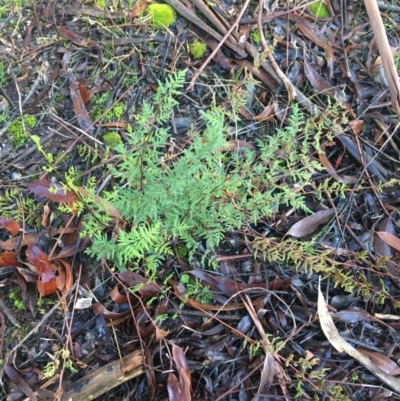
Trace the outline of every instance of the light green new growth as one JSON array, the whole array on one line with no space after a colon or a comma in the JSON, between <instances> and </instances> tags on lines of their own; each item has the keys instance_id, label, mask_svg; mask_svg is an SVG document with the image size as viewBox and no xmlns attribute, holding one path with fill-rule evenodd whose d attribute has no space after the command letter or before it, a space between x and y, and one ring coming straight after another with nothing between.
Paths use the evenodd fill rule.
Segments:
<instances>
[{"instance_id":1,"label":"light green new growth","mask_svg":"<svg viewBox=\"0 0 400 401\"><path fill-rule=\"evenodd\" d=\"M147 7L147 14L151 15L151 20L153 24L156 28L162 28L167 27L173 24L176 20L177 15L174 9L170 5L166 4L159 4L155 3L151 4Z\"/></svg>"},{"instance_id":2,"label":"light green new growth","mask_svg":"<svg viewBox=\"0 0 400 401\"><path fill-rule=\"evenodd\" d=\"M201 242L205 241L210 251L223 240L226 231L238 229L247 223L253 223L276 213L280 204L308 212L302 195L304 186L309 183L314 172L322 169L321 165L310 157L312 132L303 132L304 116L295 104L287 128L277 130L276 135L267 136L264 141L259 143L259 154L245 150L245 157L235 151L229 151L229 128L225 121L228 114L224 107L214 106L200 113L207 126L203 132L192 132L188 146L178 155L165 151L171 137L170 120L173 108L179 103L173 98L179 95L186 75L184 71L171 76L166 83L159 83L159 88L151 103L144 103L141 112L137 115L135 128L128 129L127 143L118 145L114 150L120 162L110 169L120 186L115 186L115 191L106 195L108 201L120 211L128 226L125 231L120 228L118 238L111 238L102 232L111 222L106 209L92 202L97 209L88 218L83 235L89 234L94 240L93 246L87 252L97 258L104 257L112 261L121 269L145 263L147 269L155 270L165 256L173 253L173 244L180 240L188 250L189 258L193 256Z\"/></svg>"},{"instance_id":3,"label":"light green new growth","mask_svg":"<svg viewBox=\"0 0 400 401\"><path fill-rule=\"evenodd\" d=\"M261 35L258 29L254 30L253 30L250 35L252 39L253 39L256 44L260 43L261 41Z\"/></svg>"},{"instance_id":4,"label":"light green new growth","mask_svg":"<svg viewBox=\"0 0 400 401\"><path fill-rule=\"evenodd\" d=\"M189 48L189 51L192 57L196 59L200 59L203 58L207 50L207 47L205 43L197 41L196 41L192 43Z\"/></svg>"}]
</instances>

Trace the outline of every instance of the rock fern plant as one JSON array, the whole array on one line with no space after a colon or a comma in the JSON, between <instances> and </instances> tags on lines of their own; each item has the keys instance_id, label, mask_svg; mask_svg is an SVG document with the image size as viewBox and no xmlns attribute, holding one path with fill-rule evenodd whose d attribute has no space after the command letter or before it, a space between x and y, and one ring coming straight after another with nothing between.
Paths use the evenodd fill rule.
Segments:
<instances>
[{"instance_id":1,"label":"rock fern plant","mask_svg":"<svg viewBox=\"0 0 400 401\"><path fill-rule=\"evenodd\" d=\"M113 192L105 195L111 204L120 211L125 223L113 236L104 227L107 209L93 202L94 211L86 222L85 234L91 235L94 241L89 253L93 256L113 261L119 269L137 266L141 263L153 272L164 258L172 253L176 242L183 243L192 258L200 243L207 243L207 249L212 249L221 242L226 231L240 228L247 223L253 223L276 213L280 205L286 205L307 211L303 195L305 186L309 183L314 172L321 169L320 164L310 156L311 138L301 128L304 117L297 106L293 108L288 126L259 142L257 151L236 152L233 148L227 122L227 112L223 107L215 105L200 114L206 125L202 133L193 129L189 137L188 146L178 154L169 151L173 146L172 132L169 122L185 79L185 71L172 75L165 83L159 83L159 88L151 103L146 101L137 117L135 127L129 128L126 143L116 146L115 152L120 161L115 167L109 167L118 184Z\"/></svg>"}]
</instances>

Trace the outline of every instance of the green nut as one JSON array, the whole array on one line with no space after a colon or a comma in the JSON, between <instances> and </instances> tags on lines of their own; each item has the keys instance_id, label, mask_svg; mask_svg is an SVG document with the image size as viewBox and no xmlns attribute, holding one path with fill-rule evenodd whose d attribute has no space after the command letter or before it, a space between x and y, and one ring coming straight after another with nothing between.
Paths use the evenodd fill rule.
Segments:
<instances>
[{"instance_id":1,"label":"green nut","mask_svg":"<svg viewBox=\"0 0 400 401\"><path fill-rule=\"evenodd\" d=\"M175 10L170 6L166 4L161 4L156 3L150 4L147 8L147 14L151 15L151 20L153 24L156 28L162 28L167 27L173 24L176 20L177 16Z\"/></svg>"},{"instance_id":2,"label":"green nut","mask_svg":"<svg viewBox=\"0 0 400 401\"><path fill-rule=\"evenodd\" d=\"M189 51L192 57L196 59L200 59L203 58L207 50L207 47L205 43L197 41L194 41L189 47Z\"/></svg>"}]
</instances>

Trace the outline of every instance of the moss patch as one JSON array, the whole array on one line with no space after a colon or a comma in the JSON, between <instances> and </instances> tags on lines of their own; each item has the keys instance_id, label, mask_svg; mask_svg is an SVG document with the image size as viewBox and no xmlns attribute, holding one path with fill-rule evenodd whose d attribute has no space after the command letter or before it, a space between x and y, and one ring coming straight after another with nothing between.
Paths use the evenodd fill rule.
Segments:
<instances>
[{"instance_id":1,"label":"moss patch","mask_svg":"<svg viewBox=\"0 0 400 401\"><path fill-rule=\"evenodd\" d=\"M22 146L29 137L28 132L24 130L24 127L21 119L16 119L18 120L13 121L11 125L9 126L7 131L10 136L10 140L12 144L18 148ZM24 119L25 127L33 128L37 122L37 118L34 116L25 116Z\"/></svg>"},{"instance_id":2,"label":"moss patch","mask_svg":"<svg viewBox=\"0 0 400 401\"><path fill-rule=\"evenodd\" d=\"M151 20L153 24L156 28L162 28L167 27L173 24L176 20L177 15L174 9L170 6L166 4L159 4L155 3L151 4L147 7L147 14L151 15Z\"/></svg>"},{"instance_id":3,"label":"moss patch","mask_svg":"<svg viewBox=\"0 0 400 401\"><path fill-rule=\"evenodd\" d=\"M116 132L107 132L103 137L103 139L106 145L111 148L115 148L118 145L122 143L122 140L120 135Z\"/></svg>"},{"instance_id":4,"label":"moss patch","mask_svg":"<svg viewBox=\"0 0 400 401\"><path fill-rule=\"evenodd\" d=\"M193 58L198 59L203 58L207 50L207 47L205 43L197 41L195 41L190 45L189 50L190 53Z\"/></svg>"}]
</instances>

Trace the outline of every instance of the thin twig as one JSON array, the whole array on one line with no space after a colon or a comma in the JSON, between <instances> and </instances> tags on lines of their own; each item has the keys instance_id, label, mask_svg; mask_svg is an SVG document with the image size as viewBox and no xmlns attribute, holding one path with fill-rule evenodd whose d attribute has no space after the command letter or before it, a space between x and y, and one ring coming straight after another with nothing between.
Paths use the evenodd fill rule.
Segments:
<instances>
[{"instance_id":1,"label":"thin twig","mask_svg":"<svg viewBox=\"0 0 400 401\"><path fill-rule=\"evenodd\" d=\"M70 293L70 292L74 290L77 284L75 283L67 293L63 295L60 299L50 310L50 311L45 314L40 321L29 333L24 336L22 340L18 342L18 344L14 346L11 350L8 355L9 359L15 351L23 344L28 340L31 335L38 331L39 327L45 323L66 298Z\"/></svg>"},{"instance_id":2,"label":"thin twig","mask_svg":"<svg viewBox=\"0 0 400 401\"><path fill-rule=\"evenodd\" d=\"M260 36L263 48L270 62L276 73L282 81L286 88L288 92L289 97L289 101L296 99L297 95L295 89L293 85L286 76L280 68L276 62L267 43L266 42L262 26L262 13L264 2L264 0L259 0L259 9L257 23L258 29Z\"/></svg>"},{"instance_id":3,"label":"thin twig","mask_svg":"<svg viewBox=\"0 0 400 401\"><path fill-rule=\"evenodd\" d=\"M19 323L11 311L6 305L2 299L0 297L0 308L6 315L12 324L17 327L21 327Z\"/></svg>"},{"instance_id":4,"label":"thin twig","mask_svg":"<svg viewBox=\"0 0 400 401\"><path fill-rule=\"evenodd\" d=\"M190 91L193 87L195 82L200 74L213 58L221 47L231 34L232 32L237 26L238 25L240 20L248 6L250 0L246 0L246 1L235 21L222 39L219 43L206 60L194 75L188 87L187 86L187 91Z\"/></svg>"}]
</instances>

